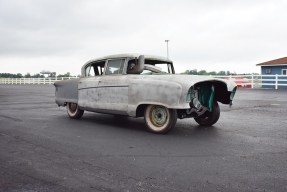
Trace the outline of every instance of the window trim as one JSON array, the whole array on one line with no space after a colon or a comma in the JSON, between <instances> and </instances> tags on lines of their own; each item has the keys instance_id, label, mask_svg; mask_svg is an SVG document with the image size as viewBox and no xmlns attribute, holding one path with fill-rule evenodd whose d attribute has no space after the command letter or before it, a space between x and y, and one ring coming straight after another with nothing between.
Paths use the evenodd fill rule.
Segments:
<instances>
[{"instance_id":1,"label":"window trim","mask_svg":"<svg viewBox=\"0 0 287 192\"><path fill-rule=\"evenodd\" d=\"M287 77L287 69L282 69L281 72L282 75L286 75ZM284 72L285 70L285 74L283 74Z\"/></svg>"}]
</instances>

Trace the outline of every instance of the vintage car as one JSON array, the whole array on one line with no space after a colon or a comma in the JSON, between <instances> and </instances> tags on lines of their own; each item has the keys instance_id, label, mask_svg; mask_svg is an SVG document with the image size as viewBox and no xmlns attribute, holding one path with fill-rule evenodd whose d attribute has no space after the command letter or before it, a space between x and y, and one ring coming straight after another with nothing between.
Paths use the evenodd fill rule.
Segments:
<instances>
[{"instance_id":1,"label":"vintage car","mask_svg":"<svg viewBox=\"0 0 287 192\"><path fill-rule=\"evenodd\" d=\"M68 115L71 119L80 119L85 111L101 113L123 115L134 117L144 117L147 128L152 132L157 133L166 133L175 126L177 119L190 118L194 118L199 125L206 126L211 126L218 121L220 114L220 110L218 102L231 105L236 91L236 84L232 81L202 76L185 75L175 74L172 60L163 57L134 54L122 54L104 57L89 61L82 66L80 78L55 82L55 99L58 106L66 106Z\"/></svg>"}]
</instances>

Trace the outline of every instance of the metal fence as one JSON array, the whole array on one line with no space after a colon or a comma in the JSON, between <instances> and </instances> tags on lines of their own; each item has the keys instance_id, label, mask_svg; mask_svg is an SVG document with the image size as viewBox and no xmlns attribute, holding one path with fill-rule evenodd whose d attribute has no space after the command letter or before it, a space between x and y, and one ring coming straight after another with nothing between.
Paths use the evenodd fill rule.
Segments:
<instances>
[{"instance_id":1,"label":"metal fence","mask_svg":"<svg viewBox=\"0 0 287 192\"><path fill-rule=\"evenodd\" d=\"M234 80L238 87L247 88L267 88L276 89L287 88L287 76L285 75L233 75L231 76L211 76L213 77L225 79L229 79ZM36 84L34 85L41 84L52 84L57 81L62 80L77 78L78 77L57 77L53 78L0 78L0 84L23 84L21 85L30 84Z\"/></svg>"}]
</instances>

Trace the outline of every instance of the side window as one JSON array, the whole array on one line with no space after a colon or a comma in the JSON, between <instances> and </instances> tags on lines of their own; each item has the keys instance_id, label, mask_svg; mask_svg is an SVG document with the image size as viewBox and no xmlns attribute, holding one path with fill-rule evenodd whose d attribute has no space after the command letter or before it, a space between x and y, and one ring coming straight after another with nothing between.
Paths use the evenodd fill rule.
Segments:
<instances>
[{"instance_id":1,"label":"side window","mask_svg":"<svg viewBox=\"0 0 287 192\"><path fill-rule=\"evenodd\" d=\"M125 60L123 59L117 59L115 60L110 60L108 61L105 73L105 75L111 75L122 74Z\"/></svg>"},{"instance_id":2,"label":"side window","mask_svg":"<svg viewBox=\"0 0 287 192\"><path fill-rule=\"evenodd\" d=\"M287 75L287 69L282 69L282 75Z\"/></svg>"},{"instance_id":3,"label":"side window","mask_svg":"<svg viewBox=\"0 0 287 192\"><path fill-rule=\"evenodd\" d=\"M95 66L91 65L87 67L86 70L86 77L90 77L95 76L95 72L94 67Z\"/></svg>"},{"instance_id":4,"label":"side window","mask_svg":"<svg viewBox=\"0 0 287 192\"><path fill-rule=\"evenodd\" d=\"M88 77L90 76L91 66L90 64L88 67L87 65L85 72L85 76Z\"/></svg>"},{"instance_id":5,"label":"side window","mask_svg":"<svg viewBox=\"0 0 287 192\"><path fill-rule=\"evenodd\" d=\"M88 77L98 76L103 75L103 73L105 65L105 61L99 61L95 63L93 63L90 65L86 67L85 76Z\"/></svg>"},{"instance_id":6,"label":"side window","mask_svg":"<svg viewBox=\"0 0 287 192\"><path fill-rule=\"evenodd\" d=\"M94 69L95 75L99 76L97 75L103 75L104 68L104 64L102 65L100 65L94 66Z\"/></svg>"}]
</instances>

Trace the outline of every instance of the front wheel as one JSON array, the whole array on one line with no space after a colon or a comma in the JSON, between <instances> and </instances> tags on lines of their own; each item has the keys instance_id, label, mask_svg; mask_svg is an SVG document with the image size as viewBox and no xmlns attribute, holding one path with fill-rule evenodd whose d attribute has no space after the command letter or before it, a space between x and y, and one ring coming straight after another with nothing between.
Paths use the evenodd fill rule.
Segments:
<instances>
[{"instance_id":1,"label":"front wheel","mask_svg":"<svg viewBox=\"0 0 287 192\"><path fill-rule=\"evenodd\" d=\"M73 119L79 119L83 116L84 112L84 110L79 109L78 104L74 103L67 103L67 107L66 105L68 116Z\"/></svg>"},{"instance_id":2,"label":"front wheel","mask_svg":"<svg viewBox=\"0 0 287 192\"><path fill-rule=\"evenodd\" d=\"M211 126L217 122L220 116L220 109L218 104L215 100L213 103L212 112L206 111L208 112L206 112L202 115L198 117L194 118L197 123L202 126Z\"/></svg>"},{"instance_id":3,"label":"front wheel","mask_svg":"<svg viewBox=\"0 0 287 192\"><path fill-rule=\"evenodd\" d=\"M163 106L157 105L148 105L146 108L144 116L147 127L151 132L156 133L166 133L175 126L177 119L177 111L174 109L169 109Z\"/></svg>"}]
</instances>

